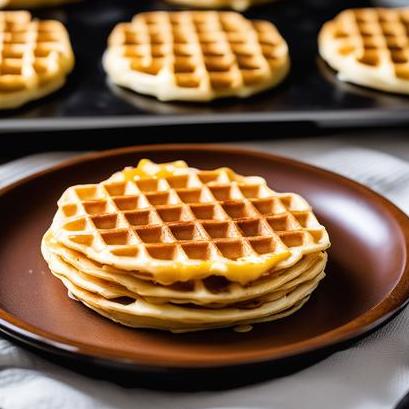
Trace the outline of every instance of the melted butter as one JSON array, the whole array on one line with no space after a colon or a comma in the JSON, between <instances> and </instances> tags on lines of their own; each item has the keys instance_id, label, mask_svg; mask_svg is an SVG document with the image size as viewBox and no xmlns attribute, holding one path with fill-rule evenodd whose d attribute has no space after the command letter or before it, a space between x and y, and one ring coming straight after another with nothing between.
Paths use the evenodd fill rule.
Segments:
<instances>
[{"instance_id":1,"label":"melted butter","mask_svg":"<svg viewBox=\"0 0 409 409\"><path fill-rule=\"evenodd\" d=\"M150 178L163 178L171 176L178 175L182 174L181 170L189 168L185 161L180 160L172 162L160 164L156 164L148 159L141 159L136 168L126 168L122 171L125 179L130 181L135 179Z\"/></svg>"},{"instance_id":2,"label":"melted butter","mask_svg":"<svg viewBox=\"0 0 409 409\"><path fill-rule=\"evenodd\" d=\"M290 256L290 251L282 251L284 252L269 255L246 257L236 260L227 260L222 262L212 261L206 261L192 260L188 262L180 262L176 261L169 265L159 265L151 266L151 270L160 273L160 279L158 276L158 281L162 284L166 285L176 281L187 281L193 279L199 279L204 278L210 275L220 275L232 281L237 282L243 285L258 278L276 265Z\"/></svg>"},{"instance_id":3,"label":"melted butter","mask_svg":"<svg viewBox=\"0 0 409 409\"><path fill-rule=\"evenodd\" d=\"M160 277L157 277L157 281L165 285L170 284L176 281L185 281L204 278L210 275L220 275L232 281L237 282L243 285L258 278L280 262L288 258L292 254L288 251L284 251L280 253L244 257L236 260L213 261L205 260L173 261L171 265L167 262L166 263L154 262L150 266L150 271L160 273ZM144 178L161 178L178 175L187 174L188 166L183 160L161 164L157 164L147 159L141 159L136 168L127 168L123 170L123 175L126 180L132 180ZM226 171L232 180L238 176L229 168L221 168L216 171Z\"/></svg>"}]
</instances>

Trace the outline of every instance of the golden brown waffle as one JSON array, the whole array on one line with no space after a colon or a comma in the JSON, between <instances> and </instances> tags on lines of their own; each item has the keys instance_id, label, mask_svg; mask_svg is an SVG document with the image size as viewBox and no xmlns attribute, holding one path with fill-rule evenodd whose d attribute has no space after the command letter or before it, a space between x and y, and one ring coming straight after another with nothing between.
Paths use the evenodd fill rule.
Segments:
<instances>
[{"instance_id":1,"label":"golden brown waffle","mask_svg":"<svg viewBox=\"0 0 409 409\"><path fill-rule=\"evenodd\" d=\"M29 12L23 11L13 11L9 12L0 12L0 109L6 109L18 107L29 101L42 97L54 91L63 85L68 74L73 69L74 59L68 36L64 26L58 21L48 20L44 21L32 20Z\"/></svg>"},{"instance_id":2,"label":"golden brown waffle","mask_svg":"<svg viewBox=\"0 0 409 409\"><path fill-rule=\"evenodd\" d=\"M325 250L330 244L326 230L317 220L307 202L295 193L278 193L270 189L263 178L255 176L242 176L227 168L204 170L189 168L183 160L159 165L145 159L135 168L126 168L100 183L74 186L67 189L58 202L58 210L49 231L43 237L41 249L51 271L68 289L70 297L80 301L103 316L128 326L169 330L175 332L192 331L270 321L288 316L302 307L323 277L327 258Z\"/></svg>"},{"instance_id":3,"label":"golden brown waffle","mask_svg":"<svg viewBox=\"0 0 409 409\"><path fill-rule=\"evenodd\" d=\"M127 295L127 290L102 280L95 280L74 269L53 254L49 254L43 249L44 254L54 275L60 279L68 289L70 297L80 301L102 315L128 326L135 327L163 329L170 330L174 332L183 332L270 321L285 317L298 310L307 300L325 274L322 269L316 269L283 286L278 290L260 297L256 297L249 301L226 306L220 305L213 307L209 305L199 307L192 304L177 304L165 301L157 302L135 295Z\"/></svg>"},{"instance_id":4,"label":"golden brown waffle","mask_svg":"<svg viewBox=\"0 0 409 409\"><path fill-rule=\"evenodd\" d=\"M150 304L141 299L133 301L125 299L115 300L110 300L76 286L70 281L64 278L60 278L72 296L103 316L124 325L136 328L151 328L171 331L177 333L251 324L274 321L288 316L296 312L306 303L324 275L324 274L299 287L285 297L278 300L273 300L255 308L226 308L222 310L210 309L205 310L185 307L169 304Z\"/></svg>"},{"instance_id":5,"label":"golden brown waffle","mask_svg":"<svg viewBox=\"0 0 409 409\"><path fill-rule=\"evenodd\" d=\"M318 285L324 274L298 287L287 295L277 300L268 301L253 308L245 308L201 309L169 304L150 304L142 299L134 300L123 299L110 300L77 286L65 278L61 279L72 295L80 301L103 316L127 326L138 328L150 328L168 330L176 333L251 324L274 321L290 315L299 310L308 300L311 294Z\"/></svg>"},{"instance_id":6,"label":"golden brown waffle","mask_svg":"<svg viewBox=\"0 0 409 409\"><path fill-rule=\"evenodd\" d=\"M275 0L166 0L171 3L187 7L192 7L196 8L209 9L231 8L231 9L239 11L243 11L252 6L270 2Z\"/></svg>"},{"instance_id":7,"label":"golden brown waffle","mask_svg":"<svg viewBox=\"0 0 409 409\"><path fill-rule=\"evenodd\" d=\"M121 23L116 26L109 38L109 45L103 60L104 67L113 83L144 94L152 95L163 101L174 100L207 101L221 97L246 97L272 87L283 80L289 69L289 58L287 45L274 26L268 21L248 21L238 13L230 12L202 11L164 12L144 12L134 16L132 23Z\"/></svg>"},{"instance_id":8,"label":"golden brown waffle","mask_svg":"<svg viewBox=\"0 0 409 409\"><path fill-rule=\"evenodd\" d=\"M376 8L368 8L364 9L352 9L341 12L335 19L324 24L319 35L319 48L322 58L333 68L338 71L338 76L342 80L373 88L396 93L409 93L409 8L390 9Z\"/></svg>"},{"instance_id":9,"label":"golden brown waffle","mask_svg":"<svg viewBox=\"0 0 409 409\"><path fill-rule=\"evenodd\" d=\"M217 283L217 280L207 287L205 292L194 282L181 285L164 286L141 280L136 286L128 287L117 282L122 281L127 285L130 283L122 279L107 275L103 278L96 277L93 272L76 268L75 264L71 264L47 247L47 239L42 244L42 251L48 263L53 274L64 277L80 287L109 299L127 296L135 300L142 298L146 301L153 304L162 304L166 303L177 304L195 305L210 308L234 307L248 308L263 304L265 300L271 301L281 298L302 284L310 281L321 275L324 270L326 262L326 255L321 253L311 259L301 261L289 269L280 271L280 274L270 274L245 286L234 283ZM219 302L209 302L210 297ZM149 292L147 297L143 292Z\"/></svg>"},{"instance_id":10,"label":"golden brown waffle","mask_svg":"<svg viewBox=\"0 0 409 409\"><path fill-rule=\"evenodd\" d=\"M134 274L127 274L120 270L94 262L78 252L65 247L58 243L53 237L52 233L48 232L44 237L42 245L42 250L53 272L63 275L70 279L85 275L90 283L96 280L102 280L106 283L113 284L108 289L119 286L136 295L156 304L167 302L182 304L186 303L210 306L225 306L244 302L255 299L299 285L303 281L313 278L324 270L327 258L325 253L316 253L305 256L297 263L289 269L284 269L277 272L267 273L258 279L244 286L224 279L212 277L202 280L194 280L182 283L178 282L168 286L159 285L148 280L139 278ZM83 284L79 286L88 289ZM108 295L104 298L113 298Z\"/></svg>"},{"instance_id":11,"label":"golden brown waffle","mask_svg":"<svg viewBox=\"0 0 409 409\"><path fill-rule=\"evenodd\" d=\"M73 186L66 191L58 202L59 209L50 228L57 241L65 246L82 253L92 260L127 271L136 271L138 275L163 284L204 278L215 275L243 284L255 280L273 268L277 269L288 268L301 259L303 255L322 251L329 247L328 235L324 227L318 222L309 205L304 199L294 193L278 193L271 190L264 179L257 177L243 177L226 168L209 171L201 171L188 167L177 169L177 174L167 173L163 175L139 176L142 168L150 170L151 162L142 160L140 166L115 175L110 180L97 184Z\"/></svg>"}]
</instances>

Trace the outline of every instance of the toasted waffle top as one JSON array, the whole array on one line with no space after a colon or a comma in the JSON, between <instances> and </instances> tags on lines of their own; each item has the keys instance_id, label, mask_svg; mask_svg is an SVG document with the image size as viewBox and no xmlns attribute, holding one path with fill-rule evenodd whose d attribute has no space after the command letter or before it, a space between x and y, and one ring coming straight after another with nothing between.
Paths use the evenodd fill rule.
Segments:
<instances>
[{"instance_id":1,"label":"toasted waffle top","mask_svg":"<svg viewBox=\"0 0 409 409\"><path fill-rule=\"evenodd\" d=\"M135 16L131 23L122 23L116 26L109 38L109 46L104 57L104 66L113 82L142 93L153 95L162 100L190 100L205 101L220 97L233 96L245 97L275 85L285 77L289 68L289 59L287 45L274 26L268 21L248 21L238 13L230 12L202 11L165 12L143 12Z\"/></svg>"},{"instance_id":2,"label":"toasted waffle top","mask_svg":"<svg viewBox=\"0 0 409 409\"><path fill-rule=\"evenodd\" d=\"M307 202L296 194L275 192L268 187L265 180L259 177L246 177L238 175L229 169L223 168L210 171L203 171L190 168L181 161L174 164L157 165L144 159L136 169L128 168L101 183L69 187L58 202L59 209L54 219L51 229L56 239L66 246L83 253L95 261L129 271L135 271L163 284L220 275L234 282L245 283L256 279L273 268L285 268L294 264L305 254L321 251L330 246L326 230L317 220Z\"/></svg>"},{"instance_id":3,"label":"toasted waffle top","mask_svg":"<svg viewBox=\"0 0 409 409\"><path fill-rule=\"evenodd\" d=\"M409 89L409 8L391 9L373 8L353 9L343 11L333 20L326 23L321 30L319 37L319 44L321 56L335 69L339 72L340 78L349 81L386 91L408 93Z\"/></svg>"},{"instance_id":4,"label":"toasted waffle top","mask_svg":"<svg viewBox=\"0 0 409 409\"><path fill-rule=\"evenodd\" d=\"M61 85L68 73L73 67L74 59L68 36L64 26L60 22L51 20L41 21L32 19L30 13L25 11L12 11L8 12L0 12L0 108L11 108L38 97L55 84Z\"/></svg>"}]
</instances>

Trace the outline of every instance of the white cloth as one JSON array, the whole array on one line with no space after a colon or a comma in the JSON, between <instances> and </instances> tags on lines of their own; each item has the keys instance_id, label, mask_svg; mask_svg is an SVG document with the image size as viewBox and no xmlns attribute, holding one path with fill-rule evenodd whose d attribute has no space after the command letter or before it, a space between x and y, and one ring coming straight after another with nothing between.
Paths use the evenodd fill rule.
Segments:
<instances>
[{"instance_id":1,"label":"white cloth","mask_svg":"<svg viewBox=\"0 0 409 409\"><path fill-rule=\"evenodd\" d=\"M249 386L226 391L191 393L174 393L137 389L126 389L107 382L90 379L52 364L0 338L0 409L89 409L128 408L157 409L214 409L218 408L229 409L299 409L353 409L391 409L409 388L409 309L405 309L398 317L374 334L344 351L338 352L323 361L295 374ZM253 143L251 146L286 154L328 168L357 180L384 194L409 213L409 164L404 160L379 152L337 142L331 143L313 142L294 141L287 143ZM66 152L34 156L0 167L0 186L71 155ZM399 151L409 153L409 142Z\"/></svg>"}]
</instances>

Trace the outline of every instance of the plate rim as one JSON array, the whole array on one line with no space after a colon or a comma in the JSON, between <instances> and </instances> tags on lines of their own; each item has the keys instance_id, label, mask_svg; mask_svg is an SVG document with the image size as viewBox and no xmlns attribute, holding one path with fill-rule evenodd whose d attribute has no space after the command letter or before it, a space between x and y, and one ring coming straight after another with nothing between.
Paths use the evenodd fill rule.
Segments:
<instances>
[{"instance_id":1,"label":"plate rim","mask_svg":"<svg viewBox=\"0 0 409 409\"><path fill-rule=\"evenodd\" d=\"M381 206L388 211L399 227L404 243L404 257L401 268L401 274L398 282L379 303L345 324L313 337L287 345L264 350L263 353L250 351L241 354L212 360L210 356L200 361L187 357L183 359L172 357L157 359L157 356L135 351L122 353L114 349L101 346L92 346L57 335L28 323L0 307L0 331L36 348L63 355L70 354L84 358L109 361L113 364L123 364L154 369L168 368L173 369L190 369L231 367L264 362L280 361L284 359L295 358L308 353L318 352L361 337L385 323L409 302L409 265L408 261L409 245L409 217L388 199L364 185L331 171L293 159L251 148L225 144L158 144L156 145L139 145L83 154L65 160L0 188L0 200L9 192L44 175L85 162L113 156L148 151L174 151L178 150L215 151L254 156L279 162L327 176L366 195L370 195Z\"/></svg>"}]
</instances>

